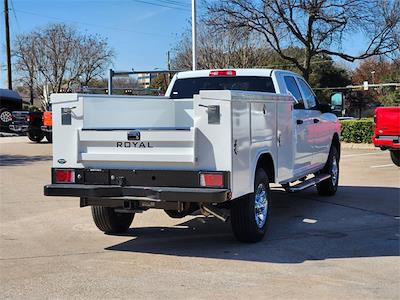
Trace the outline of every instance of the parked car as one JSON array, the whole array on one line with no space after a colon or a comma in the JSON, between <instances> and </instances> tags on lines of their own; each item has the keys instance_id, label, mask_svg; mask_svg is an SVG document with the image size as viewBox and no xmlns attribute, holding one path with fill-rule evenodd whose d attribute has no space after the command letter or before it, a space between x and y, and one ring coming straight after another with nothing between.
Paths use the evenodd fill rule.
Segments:
<instances>
[{"instance_id":1,"label":"parked car","mask_svg":"<svg viewBox=\"0 0 400 300\"><path fill-rule=\"evenodd\" d=\"M12 111L12 121L9 127L10 130L17 133L27 133L29 140L33 141L38 143L42 141L44 137L50 142L52 142L51 121L51 113L45 117L46 111L45 113L41 112L17 111ZM46 120L46 125L43 124L45 118ZM43 129L47 129L44 132Z\"/></svg>"},{"instance_id":2,"label":"parked car","mask_svg":"<svg viewBox=\"0 0 400 300\"><path fill-rule=\"evenodd\" d=\"M340 124L337 117L330 112L330 105L319 104L312 90L304 79L296 73L282 70L257 69L183 71L175 75L164 97L52 94L51 99L54 121L52 183L44 187L45 196L80 197L80 207L91 206L94 222L99 229L108 233L124 232L129 228L136 213L151 209L163 209L172 218L180 218L198 211L225 221L230 218L233 233L238 240L246 242L259 242L266 233L270 219L272 195L270 189L270 183L280 184L287 192L297 192L316 185L319 195L332 196L337 192L339 176L340 144L339 140Z\"/></svg>"},{"instance_id":3,"label":"parked car","mask_svg":"<svg viewBox=\"0 0 400 300\"><path fill-rule=\"evenodd\" d=\"M374 134L372 137L372 141L377 148L378 146L382 150L390 150L390 155L392 160L395 165L400 167L400 107L380 107L376 108L374 117L375 123Z\"/></svg>"},{"instance_id":4,"label":"parked car","mask_svg":"<svg viewBox=\"0 0 400 300\"><path fill-rule=\"evenodd\" d=\"M14 91L6 89L0 89L0 130L3 131L8 131L10 125L12 121L12 111L19 110L23 109L22 108L22 99L18 93Z\"/></svg>"},{"instance_id":5,"label":"parked car","mask_svg":"<svg viewBox=\"0 0 400 300\"><path fill-rule=\"evenodd\" d=\"M52 141L52 112L50 111L46 111L44 112L43 113L42 120L42 124L41 128L44 133L47 140L51 143Z\"/></svg>"}]
</instances>

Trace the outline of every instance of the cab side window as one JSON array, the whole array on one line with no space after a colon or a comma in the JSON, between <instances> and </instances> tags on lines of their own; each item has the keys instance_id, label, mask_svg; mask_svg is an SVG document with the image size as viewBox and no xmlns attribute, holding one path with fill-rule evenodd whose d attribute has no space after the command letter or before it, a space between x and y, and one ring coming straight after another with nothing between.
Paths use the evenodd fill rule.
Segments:
<instances>
[{"instance_id":1,"label":"cab side window","mask_svg":"<svg viewBox=\"0 0 400 300\"><path fill-rule=\"evenodd\" d=\"M302 78L298 78L298 81L303 92L304 98L305 109L314 109L317 107L317 103L316 98L313 92L308 85Z\"/></svg>"},{"instance_id":2,"label":"cab side window","mask_svg":"<svg viewBox=\"0 0 400 300\"><path fill-rule=\"evenodd\" d=\"M292 76L284 76L284 79L287 89L291 94L297 101L299 103L295 103L294 108L295 109L304 109L304 104L300 90L298 86L294 77Z\"/></svg>"}]
</instances>

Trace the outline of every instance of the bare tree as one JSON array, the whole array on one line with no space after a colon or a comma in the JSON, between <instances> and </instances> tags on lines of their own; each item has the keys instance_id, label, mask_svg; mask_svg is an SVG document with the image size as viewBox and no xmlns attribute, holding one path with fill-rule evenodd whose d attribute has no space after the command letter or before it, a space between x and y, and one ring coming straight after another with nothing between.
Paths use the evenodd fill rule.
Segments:
<instances>
[{"instance_id":1,"label":"bare tree","mask_svg":"<svg viewBox=\"0 0 400 300\"><path fill-rule=\"evenodd\" d=\"M14 45L13 55L17 58L16 63L16 70L19 72L20 76L19 80L21 80L24 86L28 87L30 95L30 104L33 105L35 86L36 79L37 73L37 67L34 50L35 48L35 38L32 36L17 36Z\"/></svg>"},{"instance_id":2,"label":"bare tree","mask_svg":"<svg viewBox=\"0 0 400 300\"><path fill-rule=\"evenodd\" d=\"M267 44L284 59L292 63L302 72L307 80L310 74L312 58L318 55L329 55L339 57L348 61L353 61L379 55L387 54L399 51L398 42L400 27L400 0L223 0L211 1L208 5L208 24L212 25L221 30L228 30L232 31L239 30L261 35ZM362 32L367 40L366 48L361 53L354 55L342 51L343 40L358 32ZM304 55L302 59L291 56L283 50L289 47L298 47L304 49Z\"/></svg>"},{"instance_id":3,"label":"bare tree","mask_svg":"<svg viewBox=\"0 0 400 300\"><path fill-rule=\"evenodd\" d=\"M72 70L71 79L78 80L84 85L88 85L90 81L104 74L111 61L114 56L114 51L108 47L107 40L97 35L89 35L87 36L81 36L72 60L73 60L75 69Z\"/></svg>"},{"instance_id":4,"label":"bare tree","mask_svg":"<svg viewBox=\"0 0 400 300\"><path fill-rule=\"evenodd\" d=\"M20 76L24 83L29 86L31 93L31 102L33 99L33 91L38 89L38 94L43 94L43 86L48 86L48 93L54 93L61 92L63 86L69 87L74 83L82 83L86 85L92 80L101 75L111 62L113 57L113 52L109 47L106 40L96 35L85 35L78 32L72 27L62 24L51 24L44 28L38 29L30 33L17 36L14 45L14 55L16 59L17 70L20 72Z\"/></svg>"},{"instance_id":5,"label":"bare tree","mask_svg":"<svg viewBox=\"0 0 400 300\"><path fill-rule=\"evenodd\" d=\"M223 68L232 67L238 68L262 66L267 62L270 51L265 44L256 37L248 32L225 30L217 30L201 21L198 30L198 50L197 57L199 69ZM184 70L191 69L192 65L192 56L191 31L186 31L174 50L174 55L171 68L179 70Z\"/></svg>"}]
</instances>

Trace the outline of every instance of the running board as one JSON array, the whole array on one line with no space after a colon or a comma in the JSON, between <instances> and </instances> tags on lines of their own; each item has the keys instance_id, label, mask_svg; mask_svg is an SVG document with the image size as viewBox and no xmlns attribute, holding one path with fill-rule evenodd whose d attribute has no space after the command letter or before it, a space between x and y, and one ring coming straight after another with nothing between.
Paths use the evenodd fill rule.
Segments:
<instances>
[{"instance_id":1,"label":"running board","mask_svg":"<svg viewBox=\"0 0 400 300\"><path fill-rule=\"evenodd\" d=\"M301 191L311 187L321 182L322 181L329 179L331 176L330 174L319 174L314 177L307 180L305 180L305 181L293 186L286 186L285 189L288 192L292 193Z\"/></svg>"}]
</instances>

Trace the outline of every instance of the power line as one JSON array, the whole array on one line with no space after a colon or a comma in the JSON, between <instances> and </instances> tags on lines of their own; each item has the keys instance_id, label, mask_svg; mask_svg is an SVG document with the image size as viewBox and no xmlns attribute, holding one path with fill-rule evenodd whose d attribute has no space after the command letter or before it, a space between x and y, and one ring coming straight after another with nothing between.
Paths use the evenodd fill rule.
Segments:
<instances>
[{"instance_id":1,"label":"power line","mask_svg":"<svg viewBox=\"0 0 400 300\"><path fill-rule=\"evenodd\" d=\"M11 10L13 13L13 15L15 19L18 31L19 34L21 30L21 27L20 27L18 19L16 15L14 5L13 0L10 0L11 6Z\"/></svg>"},{"instance_id":2,"label":"power line","mask_svg":"<svg viewBox=\"0 0 400 300\"><path fill-rule=\"evenodd\" d=\"M170 0L157 0L164 3L178 6L186 8L189 8L190 6L190 4L188 3L183 3L178 1Z\"/></svg>"},{"instance_id":3,"label":"power line","mask_svg":"<svg viewBox=\"0 0 400 300\"><path fill-rule=\"evenodd\" d=\"M254 68L261 68L278 67L284 67L295 66L297 65L293 63L289 63L287 64L274 64L261 66L257 66ZM335 63L331 60L328 59L326 60L311 61L310 64L319 64L327 62L330 62Z\"/></svg>"},{"instance_id":4,"label":"power line","mask_svg":"<svg viewBox=\"0 0 400 300\"><path fill-rule=\"evenodd\" d=\"M101 28L118 31L122 31L132 33L146 35L156 36L165 37L169 37L169 35L165 35L156 33L145 32L135 31L130 30L121 28L111 27L90 23L77 21L75 20L71 20L40 14L22 10L18 9L14 11L16 11L20 13L32 15L41 17L49 19L52 19L64 22L81 24L84 25Z\"/></svg>"},{"instance_id":5,"label":"power line","mask_svg":"<svg viewBox=\"0 0 400 300\"><path fill-rule=\"evenodd\" d=\"M160 3L156 3L143 0L132 0L132 1L146 4L155 6L167 8L179 10L184 11L190 11L190 9L189 8L185 8L182 6L170 6L165 4L165 5ZM172 5L176 5L171 3L170 3Z\"/></svg>"}]
</instances>

